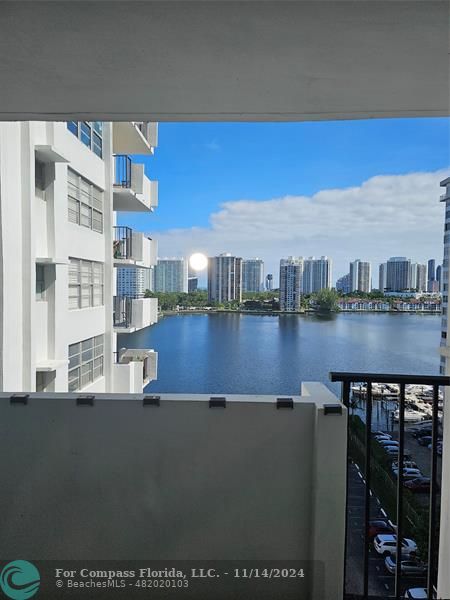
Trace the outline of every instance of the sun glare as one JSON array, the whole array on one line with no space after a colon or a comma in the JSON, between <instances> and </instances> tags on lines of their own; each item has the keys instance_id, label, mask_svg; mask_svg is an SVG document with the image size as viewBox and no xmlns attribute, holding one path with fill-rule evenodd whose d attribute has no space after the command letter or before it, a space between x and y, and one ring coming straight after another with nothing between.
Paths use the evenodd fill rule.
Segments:
<instances>
[{"instance_id":1,"label":"sun glare","mask_svg":"<svg viewBox=\"0 0 450 600\"><path fill-rule=\"evenodd\" d=\"M207 258L204 254L200 253L195 253L190 256L189 263L191 268L196 271L201 271L205 269L207 265Z\"/></svg>"}]
</instances>

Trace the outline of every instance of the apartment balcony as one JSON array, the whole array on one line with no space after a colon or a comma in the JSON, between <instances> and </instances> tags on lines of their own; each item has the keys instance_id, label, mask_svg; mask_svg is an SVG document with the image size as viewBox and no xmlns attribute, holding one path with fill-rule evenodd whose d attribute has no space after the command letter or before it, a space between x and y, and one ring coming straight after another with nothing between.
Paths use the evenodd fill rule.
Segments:
<instances>
[{"instance_id":1,"label":"apartment balcony","mask_svg":"<svg viewBox=\"0 0 450 600\"><path fill-rule=\"evenodd\" d=\"M158 182L150 180L145 174L144 165L132 162L130 157L126 155L115 155L114 160L113 199L113 211L138 212L152 212L158 204Z\"/></svg>"},{"instance_id":2,"label":"apartment balcony","mask_svg":"<svg viewBox=\"0 0 450 600\"><path fill-rule=\"evenodd\" d=\"M216 568L305 568L305 577L286 582L269 583L271 594L257 592L262 580L233 580L236 591L243 585L241 597L283 600L287 598L342 599L346 460L346 410L332 393L320 384L303 384L301 396L281 397L274 395L234 395L178 394L142 395L142 384L146 377L144 360L149 362L155 378L157 354L149 350L125 350L114 367L115 394L31 394L26 399L0 394L0 413L3 426L0 447L3 456L7 456L0 489L0 506L8 507L8 524L0 537L0 551L3 556L22 556L25 550L41 559L125 560L130 556L147 564L151 555L153 568L163 568L163 560L178 568L190 569L197 560L200 568L210 568L212 558L217 560ZM211 581L201 579L201 589L196 588L196 579L189 579L189 595L201 598L218 598ZM122 392L132 381L141 387L136 395ZM31 460L30 447L35 448L40 460Z\"/></svg>"},{"instance_id":3,"label":"apartment balcony","mask_svg":"<svg viewBox=\"0 0 450 600\"><path fill-rule=\"evenodd\" d=\"M157 379L157 371L158 353L151 349L123 349L115 354L115 362L113 365L113 382L115 393L141 393L144 387L152 381Z\"/></svg>"},{"instance_id":4,"label":"apartment balcony","mask_svg":"<svg viewBox=\"0 0 450 600\"><path fill-rule=\"evenodd\" d=\"M157 298L134 298L127 296L115 296L113 300L113 320L114 328L117 333L131 333L150 326L154 324L158 321L158 302Z\"/></svg>"},{"instance_id":5,"label":"apartment balcony","mask_svg":"<svg viewBox=\"0 0 450 600\"><path fill-rule=\"evenodd\" d=\"M153 122L113 122L113 152L116 154L129 154L150 155L154 155L154 149L158 144L158 124Z\"/></svg>"},{"instance_id":6,"label":"apartment balcony","mask_svg":"<svg viewBox=\"0 0 450 600\"><path fill-rule=\"evenodd\" d=\"M280 581L271 587L271 599L295 598L348 600L391 597L402 598L409 587L424 588L431 599L436 588L439 545L438 520L440 473L447 468L439 454L441 386L450 386L450 377L359 373L330 373L331 381L342 383L342 403L323 383L303 382L299 396L170 394L142 395L142 386L157 376L157 352L141 348L118 351L114 367L114 394L0 394L0 419L3 425L0 452L10 458L1 475L0 506L8 507L8 525L0 538L0 553L5 556L22 556L24 549L43 560L70 558L124 560L132 554L136 560L198 561L216 559L216 568L305 568L305 579L289 582L300 587L286 590ZM386 557L375 552L372 539L373 520L383 521L394 537L397 556L401 554L400 541L405 537L417 540L422 571L413 577L404 574L399 561L392 574L385 569ZM421 453L406 424L412 391L429 398L431 445ZM402 468L394 475L388 458L404 466L410 451L429 468L430 491L415 502ZM390 431L397 449L389 457L374 436L381 427L379 414L386 387L396 408L396 425ZM258 579L235 580L234 586L245 585L242 597L258 597ZM440 563L444 581L447 566L445 545L441 550ZM30 447L39 449L39 461L30 461ZM201 597L216 597L213 589L202 588ZM17 487L17 473L21 473L21 485ZM17 444L17 439L26 439L28 444Z\"/></svg>"},{"instance_id":7,"label":"apartment balcony","mask_svg":"<svg viewBox=\"0 0 450 600\"><path fill-rule=\"evenodd\" d=\"M115 226L113 229L113 250L114 266L119 267L139 267L150 268L156 265L157 261L157 241L146 236L141 232L134 231L130 227L122 226Z\"/></svg>"}]
</instances>

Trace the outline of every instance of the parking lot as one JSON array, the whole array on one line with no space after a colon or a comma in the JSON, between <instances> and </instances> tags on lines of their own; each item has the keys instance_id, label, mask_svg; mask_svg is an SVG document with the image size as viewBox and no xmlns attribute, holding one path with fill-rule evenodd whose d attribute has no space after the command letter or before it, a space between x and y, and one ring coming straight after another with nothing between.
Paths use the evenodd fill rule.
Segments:
<instances>
[{"instance_id":1,"label":"parking lot","mask_svg":"<svg viewBox=\"0 0 450 600\"><path fill-rule=\"evenodd\" d=\"M356 465L349 463L348 480L348 509L346 586L347 593L361 594L363 590L364 523L364 504L365 484L363 476ZM384 564L384 558L375 551L371 542L369 550L369 595L374 598L387 598L394 595L394 576L387 571ZM402 595L410 587L424 587L426 583L426 577L419 577L403 576L401 584ZM388 516L377 498L372 494L371 499L371 519L384 518Z\"/></svg>"}]
</instances>

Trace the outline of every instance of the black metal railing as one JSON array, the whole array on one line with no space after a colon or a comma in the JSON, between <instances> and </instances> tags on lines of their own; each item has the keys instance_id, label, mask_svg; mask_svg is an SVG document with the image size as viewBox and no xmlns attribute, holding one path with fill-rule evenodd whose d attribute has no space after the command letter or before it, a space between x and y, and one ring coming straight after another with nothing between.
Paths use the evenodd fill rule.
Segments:
<instances>
[{"instance_id":1,"label":"black metal railing","mask_svg":"<svg viewBox=\"0 0 450 600\"><path fill-rule=\"evenodd\" d=\"M364 514L363 541L364 545L362 577L362 593L347 589L347 576L349 528L353 526L349 523L349 480L347 476L345 566L344 571L344 599L363 600L373 597L369 593L369 552L370 540L369 531L371 515L373 445L372 441L373 405L377 398L373 388L373 384L389 384L397 386L397 393L390 397L398 407L398 440L396 498L395 516L396 524L395 598L398 600L403 597L402 582L402 546L404 527L404 460L406 390L406 385L430 386L432 390L431 401L431 453L427 548L428 564L426 574L426 583L427 597L431 600L434 596L437 580L438 534L438 502L439 486L438 475L439 387L450 385L450 377L386 374L330 372L330 381L342 383L342 402L350 409L355 406L351 384L361 384L359 395L363 395L365 399L364 459L363 464L359 466L363 469L365 486L364 495ZM350 446L352 422L349 418L347 441L347 456L350 461Z\"/></svg>"},{"instance_id":2,"label":"black metal railing","mask_svg":"<svg viewBox=\"0 0 450 600\"><path fill-rule=\"evenodd\" d=\"M131 259L133 255L132 252L132 228L125 226L113 226L113 233L114 236L113 241L113 255L114 259Z\"/></svg>"},{"instance_id":3,"label":"black metal railing","mask_svg":"<svg viewBox=\"0 0 450 600\"><path fill-rule=\"evenodd\" d=\"M128 296L114 296L113 301L113 323L114 327L121 328L127 328L131 326L132 320L132 298Z\"/></svg>"},{"instance_id":4,"label":"black metal railing","mask_svg":"<svg viewBox=\"0 0 450 600\"><path fill-rule=\"evenodd\" d=\"M114 155L114 185L119 186L125 188L131 188L131 158L127 155Z\"/></svg>"}]
</instances>

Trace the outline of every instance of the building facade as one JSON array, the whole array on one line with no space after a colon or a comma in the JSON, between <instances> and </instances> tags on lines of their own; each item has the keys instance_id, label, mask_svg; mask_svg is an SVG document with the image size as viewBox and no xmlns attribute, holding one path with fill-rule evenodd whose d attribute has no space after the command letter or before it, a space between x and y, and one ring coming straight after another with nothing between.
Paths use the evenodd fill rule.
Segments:
<instances>
[{"instance_id":1,"label":"building facade","mask_svg":"<svg viewBox=\"0 0 450 600\"><path fill-rule=\"evenodd\" d=\"M332 268L332 260L325 256L319 258L311 257L303 260L303 271L302 294L310 294L315 293L323 289L331 288Z\"/></svg>"},{"instance_id":2,"label":"building facade","mask_svg":"<svg viewBox=\"0 0 450 600\"><path fill-rule=\"evenodd\" d=\"M379 274L378 285L378 289L383 293L386 288L386 279L387 267L386 263L381 263L379 266Z\"/></svg>"},{"instance_id":3,"label":"building facade","mask_svg":"<svg viewBox=\"0 0 450 600\"><path fill-rule=\"evenodd\" d=\"M242 262L242 292L259 292L263 290L264 286L264 262L260 259L257 258L253 259L244 259Z\"/></svg>"},{"instance_id":4,"label":"building facade","mask_svg":"<svg viewBox=\"0 0 450 600\"><path fill-rule=\"evenodd\" d=\"M142 392L143 385L156 377L157 354L150 350L127 350L118 357L113 319L115 280L115 232L117 211L151 210L157 203L157 189L144 173L144 167L133 163L129 155L133 153L153 153L155 136L141 123L74 122L36 122L0 123L0 185L2 254L1 269L1 310L0 389L7 391L37 391ZM116 154L125 157L118 166ZM120 176L119 194L115 184Z\"/></svg>"},{"instance_id":5,"label":"building facade","mask_svg":"<svg viewBox=\"0 0 450 600\"><path fill-rule=\"evenodd\" d=\"M228 253L224 253L216 257L208 257L208 300L214 302L231 302L233 301L242 302L242 258L236 257Z\"/></svg>"},{"instance_id":6,"label":"building facade","mask_svg":"<svg viewBox=\"0 0 450 600\"><path fill-rule=\"evenodd\" d=\"M386 264L386 284L385 289L388 291L403 291L411 288L410 275L411 265L411 261L405 257L391 257Z\"/></svg>"},{"instance_id":7,"label":"building facade","mask_svg":"<svg viewBox=\"0 0 450 600\"><path fill-rule=\"evenodd\" d=\"M437 290L433 289L436 287L434 283L436 280L436 263L435 259L429 259L428 262L428 276L427 291L428 291L432 292Z\"/></svg>"},{"instance_id":8,"label":"building facade","mask_svg":"<svg viewBox=\"0 0 450 600\"><path fill-rule=\"evenodd\" d=\"M440 265L439 264L436 268L436 278L438 290L436 291L441 292L442 290L442 266Z\"/></svg>"},{"instance_id":9,"label":"building facade","mask_svg":"<svg viewBox=\"0 0 450 600\"><path fill-rule=\"evenodd\" d=\"M290 256L286 259L280 259L280 310L284 312L291 312L300 311L301 303L304 263L303 258Z\"/></svg>"},{"instance_id":10,"label":"building facade","mask_svg":"<svg viewBox=\"0 0 450 600\"><path fill-rule=\"evenodd\" d=\"M427 291L427 264L416 264L416 286L411 285L411 288L415 289L419 292L423 292Z\"/></svg>"},{"instance_id":11,"label":"building facade","mask_svg":"<svg viewBox=\"0 0 450 600\"><path fill-rule=\"evenodd\" d=\"M350 273L348 273L336 281L336 290L341 293L343 294L347 294L351 292L351 282Z\"/></svg>"},{"instance_id":12,"label":"building facade","mask_svg":"<svg viewBox=\"0 0 450 600\"><path fill-rule=\"evenodd\" d=\"M193 277L193 276L188 278L188 292L193 292L197 290L198 288L198 277Z\"/></svg>"},{"instance_id":13,"label":"building facade","mask_svg":"<svg viewBox=\"0 0 450 600\"><path fill-rule=\"evenodd\" d=\"M272 291L273 289L273 274L269 274L271 273L267 274L265 282L266 290L268 291Z\"/></svg>"},{"instance_id":14,"label":"building facade","mask_svg":"<svg viewBox=\"0 0 450 600\"><path fill-rule=\"evenodd\" d=\"M155 268L155 276L154 280L155 292L179 292L188 293L188 261L184 258L158 258L157 264Z\"/></svg>"},{"instance_id":15,"label":"building facade","mask_svg":"<svg viewBox=\"0 0 450 600\"><path fill-rule=\"evenodd\" d=\"M356 260L350 263L350 272L349 270L351 292L356 291L368 293L371 291L371 263L366 261L361 261L360 259L356 259Z\"/></svg>"}]
</instances>

